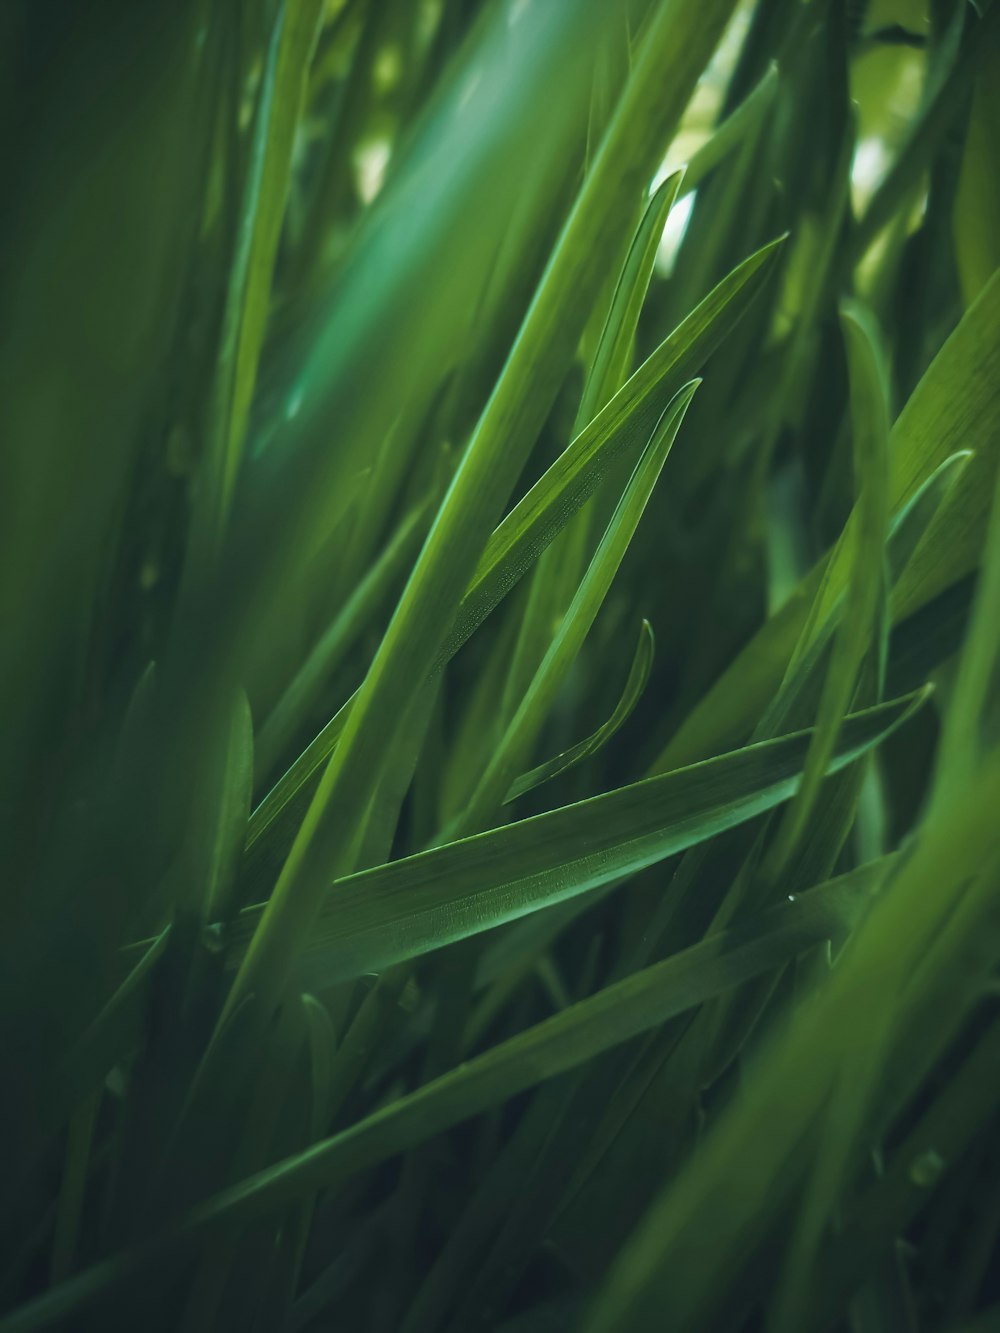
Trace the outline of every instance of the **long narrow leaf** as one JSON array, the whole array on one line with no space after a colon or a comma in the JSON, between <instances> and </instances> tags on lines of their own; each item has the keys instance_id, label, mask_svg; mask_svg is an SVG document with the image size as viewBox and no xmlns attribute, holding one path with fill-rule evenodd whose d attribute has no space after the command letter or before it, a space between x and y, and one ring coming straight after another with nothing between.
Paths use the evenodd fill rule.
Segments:
<instances>
[{"instance_id":1,"label":"long narrow leaf","mask_svg":"<svg viewBox=\"0 0 1000 1333\"><path fill-rule=\"evenodd\" d=\"M569 806L345 878L328 890L321 914L301 959L303 981L315 986L377 970L572 897L629 874L778 805L793 792L812 734L803 732L753 746ZM927 695L919 692L847 718L829 771L838 771L907 720ZM263 909L257 907L240 914L229 946L231 965L238 965Z\"/></svg>"},{"instance_id":2,"label":"long narrow leaf","mask_svg":"<svg viewBox=\"0 0 1000 1333\"><path fill-rule=\"evenodd\" d=\"M512 801L568 770L599 751L615 734L630 716L647 682L652 664L654 645L652 630L648 621L643 620L636 649L623 691L612 713L596 731L573 746L522 775L511 785L505 800Z\"/></svg>"}]
</instances>

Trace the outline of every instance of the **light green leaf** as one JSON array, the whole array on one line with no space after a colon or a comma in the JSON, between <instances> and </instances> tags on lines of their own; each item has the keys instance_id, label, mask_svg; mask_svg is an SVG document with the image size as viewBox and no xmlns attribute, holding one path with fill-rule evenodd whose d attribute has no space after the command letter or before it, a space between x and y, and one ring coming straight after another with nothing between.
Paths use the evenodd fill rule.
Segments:
<instances>
[{"instance_id":1,"label":"light green leaf","mask_svg":"<svg viewBox=\"0 0 1000 1333\"><path fill-rule=\"evenodd\" d=\"M812 734L799 732L659 776L565 807L341 879L327 890L321 912L299 962L303 984L317 987L381 969L620 879L772 808L792 795ZM829 772L839 771L905 721L927 696L925 691L849 716L840 734ZM228 946L230 966L238 966L263 908L247 908L234 923Z\"/></svg>"},{"instance_id":2,"label":"light green leaf","mask_svg":"<svg viewBox=\"0 0 1000 1333\"><path fill-rule=\"evenodd\" d=\"M574 425L574 440L626 381L633 358L637 324L652 274L657 249L668 213L677 193L681 173L674 173L655 191L642 216L617 282L588 370ZM528 599L522 615L501 698L500 723L505 723L513 714L551 640L553 625L563 616L581 576L587 555L590 530L595 515L593 504L570 522L562 538L548 546L534 565ZM625 477L618 475L626 457L614 467L614 484L625 485Z\"/></svg>"},{"instance_id":3,"label":"light green leaf","mask_svg":"<svg viewBox=\"0 0 1000 1333\"><path fill-rule=\"evenodd\" d=\"M669 212L678 194L683 172L676 172L661 183L649 200L622 269L588 376L577 417L577 429L585 427L614 395L627 379L639 317L652 274L655 257Z\"/></svg>"}]
</instances>

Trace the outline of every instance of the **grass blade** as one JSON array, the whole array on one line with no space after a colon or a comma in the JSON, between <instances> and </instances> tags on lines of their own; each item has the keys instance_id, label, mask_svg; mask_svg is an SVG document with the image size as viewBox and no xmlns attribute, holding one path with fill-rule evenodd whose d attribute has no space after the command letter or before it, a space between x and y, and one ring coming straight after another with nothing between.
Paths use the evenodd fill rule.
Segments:
<instances>
[{"instance_id":1,"label":"grass blade","mask_svg":"<svg viewBox=\"0 0 1000 1333\"><path fill-rule=\"evenodd\" d=\"M857 530L847 604L839 626L819 705L815 729L800 788L782 820L761 873L774 881L782 871L802 836L825 775L838 728L849 707L863 659L873 636L880 637L876 619L885 597L886 574L884 553L888 523L888 411L886 373L876 331L867 314L848 307L842 315L850 372L855 468L859 498L856 508Z\"/></svg>"},{"instance_id":2,"label":"grass blade","mask_svg":"<svg viewBox=\"0 0 1000 1333\"><path fill-rule=\"evenodd\" d=\"M284 0L279 7L267 59L257 112L248 178L226 306L213 406L212 436L214 485L210 511L205 517L206 525L219 536L229 510L239 468L268 312L274 263L288 194L294 137L303 110L309 64L318 34L323 0Z\"/></svg>"},{"instance_id":3,"label":"grass blade","mask_svg":"<svg viewBox=\"0 0 1000 1333\"><path fill-rule=\"evenodd\" d=\"M320 985L380 969L611 882L776 806L793 792L811 737L809 731L767 742L456 842L341 879L330 889L300 962L305 984ZM926 691L849 716L840 734L830 772L841 769L904 722L926 697ZM247 908L234 923L229 965L237 966L263 908Z\"/></svg>"},{"instance_id":4,"label":"grass blade","mask_svg":"<svg viewBox=\"0 0 1000 1333\"><path fill-rule=\"evenodd\" d=\"M557 693L599 611L634 534L700 381L695 381L681 390L665 411L620 500L575 595L543 659L506 730L491 755L483 774L455 827L467 832L483 826L500 806L514 776L523 765L551 709Z\"/></svg>"},{"instance_id":5,"label":"grass blade","mask_svg":"<svg viewBox=\"0 0 1000 1333\"><path fill-rule=\"evenodd\" d=\"M626 258L588 375L577 418L578 427L585 427L613 396L627 379L640 312L648 289L656 253L669 212L678 195L683 173L677 172L665 180L654 192L647 205Z\"/></svg>"},{"instance_id":6,"label":"grass blade","mask_svg":"<svg viewBox=\"0 0 1000 1333\"><path fill-rule=\"evenodd\" d=\"M600 750L615 734L630 716L644 689L651 669L654 650L653 633L648 621L643 620L636 649L623 691L612 713L596 731L572 747L524 774L512 784L504 801L510 802L572 768Z\"/></svg>"},{"instance_id":7,"label":"grass blade","mask_svg":"<svg viewBox=\"0 0 1000 1333\"><path fill-rule=\"evenodd\" d=\"M428 501L409 513L348 598L284 692L262 726L257 745L257 775L268 774L302 722L324 680L328 679L414 555L425 528L430 506Z\"/></svg>"}]
</instances>

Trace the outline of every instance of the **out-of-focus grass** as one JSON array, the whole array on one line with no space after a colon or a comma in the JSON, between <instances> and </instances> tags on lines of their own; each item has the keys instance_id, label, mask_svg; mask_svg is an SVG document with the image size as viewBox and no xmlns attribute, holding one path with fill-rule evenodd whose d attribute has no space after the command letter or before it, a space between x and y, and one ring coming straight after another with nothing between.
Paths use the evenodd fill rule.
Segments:
<instances>
[{"instance_id":1,"label":"out-of-focus grass","mask_svg":"<svg viewBox=\"0 0 1000 1333\"><path fill-rule=\"evenodd\" d=\"M880 1333L988 1328L997 1300L998 712L1000 329L997 16L994 5L714 0L197 0L186 6L39 6L13 0L3 10L0 582L3 896L1 1328L392 1331L845 1330Z\"/></svg>"}]
</instances>

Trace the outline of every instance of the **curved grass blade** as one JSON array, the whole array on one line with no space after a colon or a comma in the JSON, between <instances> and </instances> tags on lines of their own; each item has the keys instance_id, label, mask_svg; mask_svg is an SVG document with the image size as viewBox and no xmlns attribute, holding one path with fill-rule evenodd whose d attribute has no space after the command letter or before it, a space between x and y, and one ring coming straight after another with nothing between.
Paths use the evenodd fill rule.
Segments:
<instances>
[{"instance_id":1,"label":"curved grass blade","mask_svg":"<svg viewBox=\"0 0 1000 1333\"><path fill-rule=\"evenodd\" d=\"M634 471L609 522L596 551L546 653L470 799L456 823L463 832L479 829L493 817L510 783L528 754L549 714L560 687L600 609L622 562L700 381L694 381L680 391L664 413Z\"/></svg>"},{"instance_id":2,"label":"curved grass blade","mask_svg":"<svg viewBox=\"0 0 1000 1333\"><path fill-rule=\"evenodd\" d=\"M576 896L630 874L777 806L794 792L812 734L804 730L654 778L338 880L327 890L318 920L300 958L301 984L320 986L382 969ZM927 697L926 690L847 717L828 771L842 769L905 722ZM259 905L245 910L233 924L227 964L237 968L263 910Z\"/></svg>"},{"instance_id":3,"label":"curved grass blade","mask_svg":"<svg viewBox=\"0 0 1000 1333\"><path fill-rule=\"evenodd\" d=\"M568 770L598 752L616 733L630 716L646 685L652 665L654 650L653 630L648 621L643 619L637 645L624 689L612 713L600 727L585 739L524 774L512 784L505 798L505 802L511 802Z\"/></svg>"},{"instance_id":4,"label":"curved grass blade","mask_svg":"<svg viewBox=\"0 0 1000 1333\"><path fill-rule=\"evenodd\" d=\"M962 475L974 456L971 450L959 450L944 460L919 487L894 518L891 525L887 545L890 584L894 586L902 576L910 559L922 540L938 510Z\"/></svg>"},{"instance_id":5,"label":"curved grass blade","mask_svg":"<svg viewBox=\"0 0 1000 1333\"><path fill-rule=\"evenodd\" d=\"M327 1008L311 994L303 993L300 997L305 1020L310 1069L312 1101L310 1115L310 1137L318 1137L327 1122L333 1075L334 1055L337 1045L337 1034Z\"/></svg>"},{"instance_id":6,"label":"curved grass blade","mask_svg":"<svg viewBox=\"0 0 1000 1333\"><path fill-rule=\"evenodd\" d=\"M311 1142L322 1136L328 1126L337 1039L333 1023L325 1006L313 996L303 993L300 998L306 1025L311 1087L311 1099L307 1142ZM307 1196L296 1204L287 1223L289 1235L285 1277L285 1308L289 1308L300 1277L316 1200Z\"/></svg>"}]
</instances>

